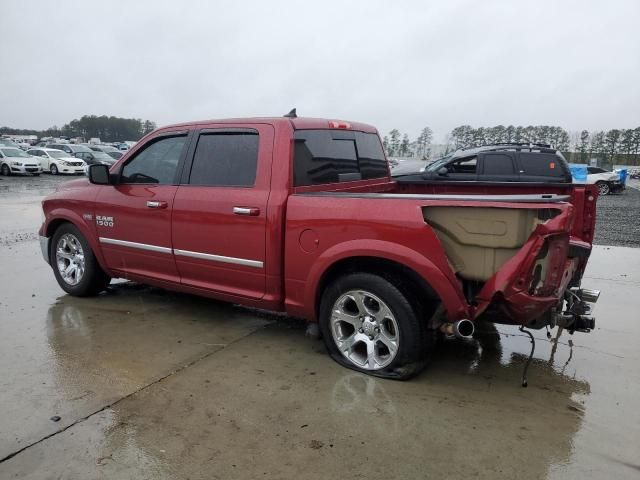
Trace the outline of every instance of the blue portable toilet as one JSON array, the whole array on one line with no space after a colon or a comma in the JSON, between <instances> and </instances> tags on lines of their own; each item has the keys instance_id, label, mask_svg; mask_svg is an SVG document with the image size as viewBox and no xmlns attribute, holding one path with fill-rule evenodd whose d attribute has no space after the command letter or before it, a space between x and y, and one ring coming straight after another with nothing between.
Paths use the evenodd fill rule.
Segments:
<instances>
[{"instance_id":1,"label":"blue portable toilet","mask_svg":"<svg viewBox=\"0 0 640 480\"><path fill-rule=\"evenodd\" d=\"M619 174L620 182L622 185L626 185L627 173L627 168L621 168L623 169L618 169L614 170L614 172Z\"/></svg>"},{"instance_id":2,"label":"blue portable toilet","mask_svg":"<svg viewBox=\"0 0 640 480\"><path fill-rule=\"evenodd\" d=\"M573 183L587 183L587 164L569 164L569 165L573 180Z\"/></svg>"}]
</instances>

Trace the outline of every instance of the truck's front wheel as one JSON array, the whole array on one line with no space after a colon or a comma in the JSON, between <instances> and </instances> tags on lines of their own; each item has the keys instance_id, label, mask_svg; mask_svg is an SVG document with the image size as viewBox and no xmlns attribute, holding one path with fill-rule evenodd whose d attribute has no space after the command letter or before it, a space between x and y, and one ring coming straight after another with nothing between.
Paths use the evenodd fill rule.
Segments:
<instances>
[{"instance_id":1,"label":"truck's front wheel","mask_svg":"<svg viewBox=\"0 0 640 480\"><path fill-rule=\"evenodd\" d=\"M367 273L353 273L340 278L328 287L322 296L320 308L320 326L324 341L333 359L344 366L366 373L387 378L406 379L420 372L425 365L425 324L420 321L407 297L393 284L380 276Z\"/></svg>"},{"instance_id":2,"label":"truck's front wheel","mask_svg":"<svg viewBox=\"0 0 640 480\"><path fill-rule=\"evenodd\" d=\"M111 280L99 265L87 241L78 228L69 223L60 226L54 233L51 244L50 260L56 279L63 290L74 296L89 296L94 295L105 289Z\"/></svg>"}]
</instances>

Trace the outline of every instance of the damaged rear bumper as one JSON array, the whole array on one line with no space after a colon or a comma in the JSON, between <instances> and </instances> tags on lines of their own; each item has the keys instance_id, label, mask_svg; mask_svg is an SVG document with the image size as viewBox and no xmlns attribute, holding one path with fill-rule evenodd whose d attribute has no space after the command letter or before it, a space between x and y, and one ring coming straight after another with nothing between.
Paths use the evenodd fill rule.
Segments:
<instances>
[{"instance_id":1,"label":"damaged rear bumper","mask_svg":"<svg viewBox=\"0 0 640 480\"><path fill-rule=\"evenodd\" d=\"M564 328L568 330L572 333L576 331L588 333L595 328L595 318L592 314L600 295L600 291L596 290L576 288L571 288L566 291L565 299L566 303L566 310L559 313L554 313L553 320L556 326Z\"/></svg>"}]
</instances>

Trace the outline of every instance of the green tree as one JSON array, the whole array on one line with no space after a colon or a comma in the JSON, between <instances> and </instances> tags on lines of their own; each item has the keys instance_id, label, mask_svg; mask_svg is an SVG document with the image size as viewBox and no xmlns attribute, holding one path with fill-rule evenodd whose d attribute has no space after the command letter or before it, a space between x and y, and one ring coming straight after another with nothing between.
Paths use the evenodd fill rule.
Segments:
<instances>
[{"instance_id":1,"label":"green tree","mask_svg":"<svg viewBox=\"0 0 640 480\"><path fill-rule=\"evenodd\" d=\"M612 129L607 132L604 137L605 151L609 161L612 162L618 152L621 136L621 131L617 129Z\"/></svg>"},{"instance_id":2,"label":"green tree","mask_svg":"<svg viewBox=\"0 0 640 480\"><path fill-rule=\"evenodd\" d=\"M516 129L513 125L509 125L505 130L504 139L505 142L516 142Z\"/></svg>"},{"instance_id":3,"label":"green tree","mask_svg":"<svg viewBox=\"0 0 640 480\"><path fill-rule=\"evenodd\" d=\"M396 129L392 129L389 133L389 152L391 156L396 156L399 154L400 142L400 132Z\"/></svg>"},{"instance_id":4,"label":"green tree","mask_svg":"<svg viewBox=\"0 0 640 480\"><path fill-rule=\"evenodd\" d=\"M408 136L409 135L405 133L402 138L402 140L399 149L400 156L405 157L411 156L410 155L410 141Z\"/></svg>"},{"instance_id":5,"label":"green tree","mask_svg":"<svg viewBox=\"0 0 640 480\"><path fill-rule=\"evenodd\" d=\"M430 156L430 147L432 140L433 133L430 127L424 127L421 132L416 142L416 153L419 158L428 159Z\"/></svg>"},{"instance_id":6,"label":"green tree","mask_svg":"<svg viewBox=\"0 0 640 480\"><path fill-rule=\"evenodd\" d=\"M576 149L580 155L580 163L587 163L587 155L589 151L589 142L590 138L588 130L582 130L580 134L580 139Z\"/></svg>"},{"instance_id":7,"label":"green tree","mask_svg":"<svg viewBox=\"0 0 640 480\"><path fill-rule=\"evenodd\" d=\"M145 135L151 132L157 128L157 127L156 123L149 120L145 120L143 123L142 130L143 135Z\"/></svg>"},{"instance_id":8,"label":"green tree","mask_svg":"<svg viewBox=\"0 0 640 480\"><path fill-rule=\"evenodd\" d=\"M597 131L592 133L589 154L590 158L597 158L604 159L606 149L605 146L605 133L601 131Z\"/></svg>"},{"instance_id":9,"label":"green tree","mask_svg":"<svg viewBox=\"0 0 640 480\"><path fill-rule=\"evenodd\" d=\"M463 125L453 129L449 135L452 146L456 149L461 148L465 148L471 146L473 141L473 128L468 125Z\"/></svg>"},{"instance_id":10,"label":"green tree","mask_svg":"<svg viewBox=\"0 0 640 480\"><path fill-rule=\"evenodd\" d=\"M389 138L386 134L383 138L382 144L385 151L388 156L390 156L389 143Z\"/></svg>"},{"instance_id":11,"label":"green tree","mask_svg":"<svg viewBox=\"0 0 640 480\"><path fill-rule=\"evenodd\" d=\"M486 139L487 143L491 144L502 143L506 142L506 129L503 125L499 125L487 129L486 134Z\"/></svg>"}]
</instances>

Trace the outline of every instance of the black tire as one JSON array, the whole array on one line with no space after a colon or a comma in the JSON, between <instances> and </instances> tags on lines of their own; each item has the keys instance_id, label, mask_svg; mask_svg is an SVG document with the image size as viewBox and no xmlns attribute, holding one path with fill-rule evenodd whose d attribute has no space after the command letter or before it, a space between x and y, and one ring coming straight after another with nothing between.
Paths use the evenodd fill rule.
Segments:
<instances>
[{"instance_id":1,"label":"black tire","mask_svg":"<svg viewBox=\"0 0 640 480\"><path fill-rule=\"evenodd\" d=\"M6 164L2 164L2 165L0 168L0 173L4 176L9 176L11 175L11 171L8 165Z\"/></svg>"},{"instance_id":2,"label":"black tire","mask_svg":"<svg viewBox=\"0 0 640 480\"><path fill-rule=\"evenodd\" d=\"M50 173L53 175L58 175L58 169L56 165L55 164L51 164L50 167Z\"/></svg>"},{"instance_id":3,"label":"black tire","mask_svg":"<svg viewBox=\"0 0 640 480\"><path fill-rule=\"evenodd\" d=\"M58 283L63 290L71 295L80 297L93 296L106 289L111 279L102 269L97 261L93 252L85 237L76 226L70 223L65 223L56 229L51 242L49 256L51 265ZM56 258L56 249L59 241L65 234L70 234L78 240L82 248L84 255L84 272L78 283L73 285L64 280L59 270Z\"/></svg>"},{"instance_id":4,"label":"black tire","mask_svg":"<svg viewBox=\"0 0 640 480\"><path fill-rule=\"evenodd\" d=\"M426 364L427 354L432 343L427 341L430 337L426 323L416 313L416 309L409 300L410 296L403 293L397 286L380 276L368 273L352 273L339 278L326 288L322 295L319 316L320 329L324 342L331 357L338 363L348 368L374 376L403 380L409 379L419 373ZM363 368L341 352L333 335L335 329L332 325L332 312L335 304L345 294L352 291L360 291L369 292L380 299L389 309L394 317L397 328L398 347L393 360L387 365L381 368Z\"/></svg>"},{"instance_id":5,"label":"black tire","mask_svg":"<svg viewBox=\"0 0 640 480\"><path fill-rule=\"evenodd\" d=\"M598 188L600 197L601 196L605 196L609 194L610 192L610 188L608 183L603 181L599 181L595 183Z\"/></svg>"}]
</instances>

